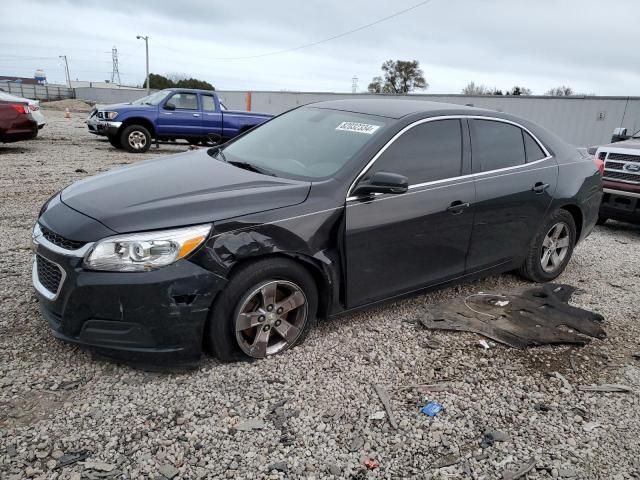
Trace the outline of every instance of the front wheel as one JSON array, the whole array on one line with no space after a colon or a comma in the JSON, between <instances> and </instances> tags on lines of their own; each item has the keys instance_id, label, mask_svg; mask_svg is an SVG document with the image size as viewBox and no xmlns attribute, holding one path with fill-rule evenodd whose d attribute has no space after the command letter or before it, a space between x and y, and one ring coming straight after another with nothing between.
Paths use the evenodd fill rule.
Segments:
<instances>
[{"instance_id":1,"label":"front wheel","mask_svg":"<svg viewBox=\"0 0 640 480\"><path fill-rule=\"evenodd\" d=\"M131 153L144 153L151 147L151 136L149 131L144 127L140 125L130 125L124 128L120 136L120 140L124 149Z\"/></svg>"},{"instance_id":2,"label":"front wheel","mask_svg":"<svg viewBox=\"0 0 640 480\"><path fill-rule=\"evenodd\" d=\"M541 283L551 281L560 275L566 267L572 255L576 240L576 230L574 218L568 211L560 209L552 213L542 225L531 244L526 258L519 271L522 276L529 280Z\"/></svg>"},{"instance_id":3,"label":"front wheel","mask_svg":"<svg viewBox=\"0 0 640 480\"><path fill-rule=\"evenodd\" d=\"M222 361L233 361L245 359L257 359L278 354L302 342L316 321L318 297L316 284L313 278L305 268L293 261L281 258L270 258L246 265L233 275L226 287L217 300L209 321L205 339L213 353Z\"/></svg>"}]
</instances>

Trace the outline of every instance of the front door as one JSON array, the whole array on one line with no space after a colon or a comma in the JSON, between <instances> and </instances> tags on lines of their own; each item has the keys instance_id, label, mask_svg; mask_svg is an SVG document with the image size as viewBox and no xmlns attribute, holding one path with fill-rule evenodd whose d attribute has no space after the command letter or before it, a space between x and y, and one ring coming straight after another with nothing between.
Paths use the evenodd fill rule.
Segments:
<instances>
[{"instance_id":1,"label":"front door","mask_svg":"<svg viewBox=\"0 0 640 480\"><path fill-rule=\"evenodd\" d=\"M477 173L475 178L476 192L475 218L467 265L468 271L478 271L503 264L511 264L515 268L523 261L531 240L540 226L550 205L557 183L558 167L554 157L548 155L528 132L513 124L494 120L469 120L471 131L473 168Z\"/></svg>"},{"instance_id":2,"label":"front door","mask_svg":"<svg viewBox=\"0 0 640 480\"><path fill-rule=\"evenodd\" d=\"M176 92L171 95L160 105L158 123L158 134L163 137L176 138L203 137L202 120L202 114L199 106L197 93L187 92ZM171 105L176 108L168 109L167 104Z\"/></svg>"},{"instance_id":3,"label":"front door","mask_svg":"<svg viewBox=\"0 0 640 480\"><path fill-rule=\"evenodd\" d=\"M462 135L464 125L457 119L427 121L409 129L388 146L360 181L366 181L374 172L383 171L401 174L408 177L410 186L408 192L401 194L387 194L370 197L349 197L346 204L346 255L347 303L350 308L440 283L464 274L466 256L473 224L474 184L472 178L464 177L463 158L468 157L468 137Z\"/></svg>"}]
</instances>

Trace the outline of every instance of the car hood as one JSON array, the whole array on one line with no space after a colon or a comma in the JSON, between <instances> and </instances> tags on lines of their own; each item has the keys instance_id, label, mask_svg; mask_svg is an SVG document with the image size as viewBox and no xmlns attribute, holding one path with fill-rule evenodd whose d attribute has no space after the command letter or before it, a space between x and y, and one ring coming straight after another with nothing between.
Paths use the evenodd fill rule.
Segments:
<instances>
[{"instance_id":1,"label":"car hood","mask_svg":"<svg viewBox=\"0 0 640 480\"><path fill-rule=\"evenodd\" d=\"M95 104L95 111L114 111L135 110L151 110L159 108L157 105L135 104L129 102L125 103L109 104L108 105L102 104Z\"/></svg>"},{"instance_id":2,"label":"car hood","mask_svg":"<svg viewBox=\"0 0 640 480\"><path fill-rule=\"evenodd\" d=\"M640 138L633 138L626 140L603 145L600 148L612 147L624 149L640 150Z\"/></svg>"},{"instance_id":3,"label":"car hood","mask_svg":"<svg viewBox=\"0 0 640 480\"><path fill-rule=\"evenodd\" d=\"M212 158L205 149L144 161L76 182L62 191L61 199L64 204L98 221L110 229L120 233L168 228L216 221L293 205L304 202L309 192L312 183L268 176L248 171Z\"/></svg>"}]
</instances>

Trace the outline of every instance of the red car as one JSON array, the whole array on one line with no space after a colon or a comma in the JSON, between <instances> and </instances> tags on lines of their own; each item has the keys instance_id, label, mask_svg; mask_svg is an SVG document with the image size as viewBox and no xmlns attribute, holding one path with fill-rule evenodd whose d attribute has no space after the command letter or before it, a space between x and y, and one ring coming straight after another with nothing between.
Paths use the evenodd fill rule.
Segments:
<instances>
[{"instance_id":1,"label":"red car","mask_svg":"<svg viewBox=\"0 0 640 480\"><path fill-rule=\"evenodd\" d=\"M27 103L22 103L7 101L0 101L0 142L7 143L32 139L36 137L38 132L38 125L36 120L32 117L30 108Z\"/></svg>"}]
</instances>

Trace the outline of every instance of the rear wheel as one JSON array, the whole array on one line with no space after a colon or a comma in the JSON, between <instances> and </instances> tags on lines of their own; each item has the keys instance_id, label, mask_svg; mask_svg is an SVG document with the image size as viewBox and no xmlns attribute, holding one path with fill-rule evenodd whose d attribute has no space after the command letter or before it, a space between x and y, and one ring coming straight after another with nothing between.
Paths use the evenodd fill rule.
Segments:
<instances>
[{"instance_id":1,"label":"rear wheel","mask_svg":"<svg viewBox=\"0 0 640 480\"><path fill-rule=\"evenodd\" d=\"M115 148L118 149L122 149L122 145L118 136L115 136L109 135L108 138L109 143Z\"/></svg>"},{"instance_id":2,"label":"rear wheel","mask_svg":"<svg viewBox=\"0 0 640 480\"><path fill-rule=\"evenodd\" d=\"M281 258L271 258L248 264L235 273L218 299L209 320L206 336L206 340L214 354L222 361L232 361L252 358L257 359L280 353L302 342L316 321L318 296L314 279L305 268L293 261Z\"/></svg>"},{"instance_id":3,"label":"rear wheel","mask_svg":"<svg viewBox=\"0 0 640 480\"><path fill-rule=\"evenodd\" d=\"M559 276L565 269L572 255L576 240L576 230L574 218L568 211L560 209L552 213L543 224L533 240L526 258L519 272L523 277L536 282L548 282Z\"/></svg>"},{"instance_id":4,"label":"rear wheel","mask_svg":"<svg viewBox=\"0 0 640 480\"><path fill-rule=\"evenodd\" d=\"M131 153L144 153L151 147L151 136L148 130L144 127L140 125L130 125L123 129L120 135L120 140L124 149Z\"/></svg>"}]
</instances>

